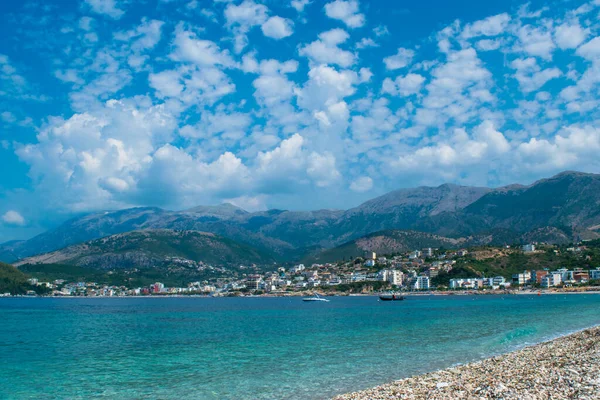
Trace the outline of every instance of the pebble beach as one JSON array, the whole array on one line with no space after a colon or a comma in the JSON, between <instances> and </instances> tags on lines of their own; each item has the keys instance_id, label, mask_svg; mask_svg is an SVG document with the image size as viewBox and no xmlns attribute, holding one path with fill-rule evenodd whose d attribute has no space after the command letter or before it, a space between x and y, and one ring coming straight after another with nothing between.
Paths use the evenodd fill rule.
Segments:
<instances>
[{"instance_id":1,"label":"pebble beach","mask_svg":"<svg viewBox=\"0 0 600 400\"><path fill-rule=\"evenodd\" d=\"M425 399L600 399L600 325L579 332L525 348L511 353L464 365L404 379L370 389L335 397L333 400Z\"/></svg>"}]
</instances>

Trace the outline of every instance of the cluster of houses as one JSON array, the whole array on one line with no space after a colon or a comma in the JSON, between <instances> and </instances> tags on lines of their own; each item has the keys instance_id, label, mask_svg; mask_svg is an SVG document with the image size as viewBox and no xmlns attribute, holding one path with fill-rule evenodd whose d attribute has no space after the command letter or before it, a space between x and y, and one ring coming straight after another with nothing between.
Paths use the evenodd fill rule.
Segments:
<instances>
[{"instance_id":1,"label":"cluster of houses","mask_svg":"<svg viewBox=\"0 0 600 400\"><path fill-rule=\"evenodd\" d=\"M425 248L387 257L379 256L374 252L366 252L363 257L353 258L346 262L305 265L300 263L289 268L279 267L276 271L262 272L254 265L248 267L240 266L239 271L226 277L227 270L223 269L223 277L200 282L191 282L185 287L166 287L163 283L157 282L147 287L133 288L118 286L101 285L93 282L80 282L68 283L63 280L58 280L51 282L40 282L36 279L30 279L31 285L44 285L52 290L52 294L67 296L110 296L195 294L204 293L251 292L278 293L319 288L335 290L335 286L365 282L364 288L375 282L383 282L395 289L418 291L426 291L432 288L432 280L442 273L452 271L456 264L456 259L470 254L467 250L461 249L456 251L440 252L430 248ZM542 287L547 288L562 285L577 284L600 279L600 268L593 270L576 269L572 271L563 268L555 271L541 270L528 270L512 276L512 281L499 276L485 278L479 277L450 279L449 289L454 290L466 289L473 290L486 288L495 289L507 289L515 285L523 286L537 284ZM218 268L199 262L193 262L196 269L217 272ZM524 253L536 252L535 244L521 247ZM177 265L192 261L174 258L170 260Z\"/></svg>"},{"instance_id":2,"label":"cluster of houses","mask_svg":"<svg viewBox=\"0 0 600 400\"><path fill-rule=\"evenodd\" d=\"M51 282L41 282L34 278L27 280L31 285L40 286L44 286L50 289L53 296L76 296L99 297L125 296L154 295L160 294L167 295L207 293L212 293L218 290L216 286L207 284L207 282L191 282L185 287L166 287L162 282L157 282L146 287L134 288L130 288L123 286L118 286L99 284L95 282L67 282L61 279L55 280ZM35 291L29 291L26 295L35 295Z\"/></svg>"},{"instance_id":3,"label":"cluster of houses","mask_svg":"<svg viewBox=\"0 0 600 400\"><path fill-rule=\"evenodd\" d=\"M270 293L288 290L299 290L315 288L331 288L338 285L351 284L362 282L385 282L396 288L418 291L431 289L431 279L435 278L441 272L449 272L456 262L453 257L467 255L466 250L438 256L436 260L425 262L425 258L434 257L434 250L430 248L421 249L391 257L378 257L375 252L368 252L362 257L343 263L337 263L313 264L309 266L298 264L287 270L281 267L274 273L248 275L245 282L230 283L229 290L244 288L253 291L259 290Z\"/></svg>"},{"instance_id":4,"label":"cluster of houses","mask_svg":"<svg viewBox=\"0 0 600 400\"><path fill-rule=\"evenodd\" d=\"M506 289L510 287L511 283L506 281L505 277L499 276L489 278L474 278L454 279L450 279L449 288L454 290L461 289L468 289L475 290L480 289L485 287L493 289Z\"/></svg>"},{"instance_id":5,"label":"cluster of houses","mask_svg":"<svg viewBox=\"0 0 600 400\"><path fill-rule=\"evenodd\" d=\"M568 270L564 268L553 271L545 270L527 270L522 273L512 275L513 283L520 285L538 284L543 288L548 288L563 285L584 284L592 280L600 280L600 268L593 270L586 270L579 268L572 270Z\"/></svg>"}]
</instances>

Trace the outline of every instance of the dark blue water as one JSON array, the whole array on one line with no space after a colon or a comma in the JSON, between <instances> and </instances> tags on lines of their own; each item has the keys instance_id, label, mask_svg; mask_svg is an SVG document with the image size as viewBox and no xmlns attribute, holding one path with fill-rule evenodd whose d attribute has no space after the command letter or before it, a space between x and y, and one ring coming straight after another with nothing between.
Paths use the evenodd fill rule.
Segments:
<instances>
[{"instance_id":1,"label":"dark blue water","mask_svg":"<svg viewBox=\"0 0 600 400\"><path fill-rule=\"evenodd\" d=\"M600 323L600 295L557 295L553 296L460 296L412 297L402 302L378 302L376 297L335 297L328 303L303 303L300 298L97 298L93 299L13 298L0 299L0 398L97 398L124 399L139 398L182 399L290 399L327 398L335 394L366 388L395 379L497 354Z\"/></svg>"}]
</instances>

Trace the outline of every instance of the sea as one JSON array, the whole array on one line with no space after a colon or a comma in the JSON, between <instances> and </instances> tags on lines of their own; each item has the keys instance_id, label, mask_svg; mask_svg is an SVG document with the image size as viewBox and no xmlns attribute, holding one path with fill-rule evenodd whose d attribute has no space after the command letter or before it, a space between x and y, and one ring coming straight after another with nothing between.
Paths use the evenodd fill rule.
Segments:
<instances>
[{"instance_id":1,"label":"sea","mask_svg":"<svg viewBox=\"0 0 600 400\"><path fill-rule=\"evenodd\" d=\"M363 389L394 380L500 354L595 325L600 324L600 294L571 295L439 296L410 296L405 301L381 302L375 296L331 297L329 302L302 302L301 298L203 298L195 297L101 298L0 298L0 399L326 399L338 394Z\"/></svg>"}]
</instances>

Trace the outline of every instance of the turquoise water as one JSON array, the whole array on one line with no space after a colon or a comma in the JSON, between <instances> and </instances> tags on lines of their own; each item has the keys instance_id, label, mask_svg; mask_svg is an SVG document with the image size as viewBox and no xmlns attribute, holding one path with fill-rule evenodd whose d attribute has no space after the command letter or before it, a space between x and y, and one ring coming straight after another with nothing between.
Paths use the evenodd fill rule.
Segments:
<instances>
[{"instance_id":1,"label":"turquoise water","mask_svg":"<svg viewBox=\"0 0 600 400\"><path fill-rule=\"evenodd\" d=\"M391 380L479 359L600 323L600 295L559 295L554 296L484 296L412 297L402 302L378 302L376 297L335 297L328 303L303 303L300 298L111 298L80 299L68 298L0 298L0 399L40 398L181 399L319 399L380 384Z\"/></svg>"}]
</instances>

